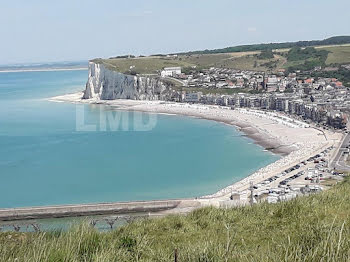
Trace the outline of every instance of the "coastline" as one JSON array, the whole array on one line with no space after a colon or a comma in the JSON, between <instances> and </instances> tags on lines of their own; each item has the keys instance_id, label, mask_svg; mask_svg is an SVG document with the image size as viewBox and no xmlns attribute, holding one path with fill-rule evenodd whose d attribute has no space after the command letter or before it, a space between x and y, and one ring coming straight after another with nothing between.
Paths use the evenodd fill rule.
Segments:
<instances>
[{"instance_id":1,"label":"coastline","mask_svg":"<svg viewBox=\"0 0 350 262\"><path fill-rule=\"evenodd\" d=\"M163 114L181 115L212 120L233 126L239 131L259 145L273 153L281 155L280 159L260 169L246 177L212 194L201 197L197 199L203 205L220 205L220 202L228 199L232 192L238 192L243 195L247 195L250 182L256 184L283 171L284 170L320 152L342 138L342 134L332 132L327 130L323 132L304 123L275 112L273 113L258 110L238 109L233 110L227 107L159 101L131 100L111 100L81 99L82 92L71 94L49 98L49 101L58 102L62 102L90 104L102 104L116 110L124 110ZM243 197L242 201L247 203L248 199Z\"/></svg>"},{"instance_id":2,"label":"coastline","mask_svg":"<svg viewBox=\"0 0 350 262\"><path fill-rule=\"evenodd\" d=\"M235 119L228 119L224 116L214 115L207 115L203 114L203 110L210 108L221 110L224 109L217 106L203 105L180 103L161 101L152 101L130 100L121 99L111 100L81 99L82 92L63 95L48 98L49 101L60 103L66 102L70 103L103 105L108 106L115 110L132 111L169 115L179 115L209 120L232 126L244 136L252 139L254 143L275 154L283 156L287 155L296 149L288 145L287 145L280 141L270 134L261 129L257 129L248 122ZM190 109L195 109L193 110L184 110L180 111L173 108L168 107L168 105L177 105L186 106ZM196 113L196 109L202 110L202 111ZM228 110L232 109L225 109Z\"/></svg>"},{"instance_id":3,"label":"coastline","mask_svg":"<svg viewBox=\"0 0 350 262\"><path fill-rule=\"evenodd\" d=\"M0 73L8 73L25 72L43 72L60 71L77 71L88 70L88 68L86 67L78 67L76 68L51 68L33 69L22 69L4 70L0 70Z\"/></svg>"}]
</instances>

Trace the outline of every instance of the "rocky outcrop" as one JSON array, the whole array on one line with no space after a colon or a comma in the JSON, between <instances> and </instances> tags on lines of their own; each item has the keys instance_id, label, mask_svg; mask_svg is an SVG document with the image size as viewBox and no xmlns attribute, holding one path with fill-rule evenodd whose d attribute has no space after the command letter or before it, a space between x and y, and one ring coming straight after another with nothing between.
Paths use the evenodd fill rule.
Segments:
<instances>
[{"instance_id":1,"label":"rocky outcrop","mask_svg":"<svg viewBox=\"0 0 350 262\"><path fill-rule=\"evenodd\" d=\"M89 64L89 76L84 93L83 99L96 98L106 100L122 99L145 100L165 100L169 90L166 84L158 77L146 76L136 76L124 74L107 68L104 64L91 62Z\"/></svg>"}]
</instances>

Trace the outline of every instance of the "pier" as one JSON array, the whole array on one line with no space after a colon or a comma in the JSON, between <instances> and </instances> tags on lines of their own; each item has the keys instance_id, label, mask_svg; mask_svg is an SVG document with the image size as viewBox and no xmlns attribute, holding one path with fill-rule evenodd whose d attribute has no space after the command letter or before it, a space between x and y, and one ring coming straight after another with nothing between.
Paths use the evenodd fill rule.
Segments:
<instances>
[{"instance_id":1,"label":"pier","mask_svg":"<svg viewBox=\"0 0 350 262\"><path fill-rule=\"evenodd\" d=\"M85 204L69 205L46 206L38 207L32 207L14 208L0 209L0 221L26 220L29 219L56 218L84 216L97 215L107 215L131 213L142 212L155 212L173 209L177 207L183 200L153 200L151 201L118 202L108 203Z\"/></svg>"}]
</instances>

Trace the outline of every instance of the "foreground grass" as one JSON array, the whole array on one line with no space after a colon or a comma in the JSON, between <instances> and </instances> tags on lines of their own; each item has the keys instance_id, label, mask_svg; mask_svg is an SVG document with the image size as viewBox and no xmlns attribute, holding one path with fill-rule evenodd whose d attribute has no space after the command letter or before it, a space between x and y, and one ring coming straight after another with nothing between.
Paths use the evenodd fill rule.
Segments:
<instances>
[{"instance_id":1,"label":"foreground grass","mask_svg":"<svg viewBox=\"0 0 350 262\"><path fill-rule=\"evenodd\" d=\"M178 249L178 261L350 261L350 255L350 182L347 180L328 191L320 194L301 198L288 202L276 204L262 204L251 207L232 209L226 209L206 208L195 211L186 216L170 216L158 219L138 221L108 233L100 233L88 226L83 225L68 232L44 233L0 233L0 261L141 261L174 261L174 250Z\"/></svg>"}]
</instances>

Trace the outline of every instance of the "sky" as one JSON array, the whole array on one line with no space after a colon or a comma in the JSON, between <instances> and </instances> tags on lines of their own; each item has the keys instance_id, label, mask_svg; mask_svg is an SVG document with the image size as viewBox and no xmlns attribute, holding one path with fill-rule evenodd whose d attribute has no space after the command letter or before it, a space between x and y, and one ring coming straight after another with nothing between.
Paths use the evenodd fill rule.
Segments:
<instances>
[{"instance_id":1,"label":"sky","mask_svg":"<svg viewBox=\"0 0 350 262\"><path fill-rule=\"evenodd\" d=\"M322 39L337 35L350 35L350 0L247 0L243 1L227 0L134 0L130 1L108 0L0 0L0 64L7 64L86 60L98 57L108 57L126 54L144 55L219 48L244 44Z\"/></svg>"}]
</instances>

